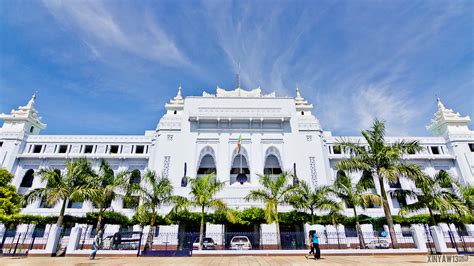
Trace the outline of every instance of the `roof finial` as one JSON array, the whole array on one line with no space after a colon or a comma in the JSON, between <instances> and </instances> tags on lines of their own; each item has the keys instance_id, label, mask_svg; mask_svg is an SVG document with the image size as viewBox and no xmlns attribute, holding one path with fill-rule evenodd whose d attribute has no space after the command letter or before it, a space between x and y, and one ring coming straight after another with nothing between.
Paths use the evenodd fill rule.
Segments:
<instances>
[{"instance_id":1,"label":"roof finial","mask_svg":"<svg viewBox=\"0 0 474 266\"><path fill-rule=\"evenodd\" d=\"M179 82L178 91L176 96L175 99L182 99L182 85L180 80Z\"/></svg>"},{"instance_id":2,"label":"roof finial","mask_svg":"<svg viewBox=\"0 0 474 266\"><path fill-rule=\"evenodd\" d=\"M27 105L27 107L32 108L35 102L37 91L35 91L35 92L32 96Z\"/></svg>"},{"instance_id":3,"label":"roof finial","mask_svg":"<svg viewBox=\"0 0 474 266\"><path fill-rule=\"evenodd\" d=\"M236 89L240 88L240 61L238 64L238 72L236 74Z\"/></svg>"},{"instance_id":4,"label":"roof finial","mask_svg":"<svg viewBox=\"0 0 474 266\"><path fill-rule=\"evenodd\" d=\"M444 110L445 108L444 104L442 103L440 98L437 96L437 101L438 109L440 110Z\"/></svg>"}]
</instances>

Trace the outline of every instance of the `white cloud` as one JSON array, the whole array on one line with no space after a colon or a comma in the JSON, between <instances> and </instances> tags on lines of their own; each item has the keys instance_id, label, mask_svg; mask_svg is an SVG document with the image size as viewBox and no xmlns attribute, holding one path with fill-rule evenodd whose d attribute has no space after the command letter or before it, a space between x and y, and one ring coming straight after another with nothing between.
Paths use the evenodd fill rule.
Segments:
<instances>
[{"instance_id":1,"label":"white cloud","mask_svg":"<svg viewBox=\"0 0 474 266\"><path fill-rule=\"evenodd\" d=\"M72 1L44 0L43 2L49 11L56 19L66 32L74 32L84 43L90 50L94 57L97 57L105 61L111 60L116 55L125 52L143 59L158 62L165 65L172 66L190 66L191 64L185 55L180 51L171 37L167 35L150 14L141 10L139 14L134 14L128 13L130 10L123 12L115 7L110 6L101 1Z\"/></svg>"}]
</instances>

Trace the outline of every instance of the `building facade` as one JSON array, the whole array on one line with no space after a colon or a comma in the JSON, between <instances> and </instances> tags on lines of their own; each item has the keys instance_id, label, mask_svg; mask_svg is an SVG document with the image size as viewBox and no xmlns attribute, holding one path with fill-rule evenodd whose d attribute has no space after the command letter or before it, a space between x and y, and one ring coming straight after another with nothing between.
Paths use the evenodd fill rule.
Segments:
<instances>
[{"instance_id":1,"label":"building facade","mask_svg":"<svg viewBox=\"0 0 474 266\"><path fill-rule=\"evenodd\" d=\"M35 107L35 95L27 104L0 116L4 122L0 132L0 166L15 174L12 184L16 186L20 194L26 194L29 190L46 185L34 173L43 168L65 169L65 160L84 157L90 160L94 168L98 169L101 159L108 160L114 171L129 170L144 171L149 168L170 179L174 187L174 194L186 196L189 191L188 178L215 172L217 179L226 183L225 188L216 196L226 201L231 208L241 209L254 206L263 207L261 203L244 201L245 197L251 189L259 188L259 174L276 175L284 171L295 173L296 179L307 181L311 186L329 185L336 177L336 162L348 157L336 144L341 139L357 141L364 145L362 137L334 136L328 131L323 130L313 111L313 105L304 100L297 88L295 97L279 97L274 94L263 94L260 88L248 91L238 88L231 90L217 89L215 95L205 92L200 96L182 97L180 86L177 95L165 105L166 113L159 121L155 130L146 131L144 135L43 135L39 133L47 126L41 120ZM468 126L470 119L445 107L438 98L438 110L427 128L434 137L403 137L403 139L417 139L425 149L417 154L406 155L405 160L419 164L424 172L432 176L440 170L445 170L461 183L474 185L474 133ZM21 212L29 214L57 215L61 206L48 206L39 201L24 207ZM83 215L95 209L90 202L70 202L65 213L73 215ZM134 213L134 207L117 200L112 203L112 209L130 216ZM389 203L394 214L398 213L400 206L411 202L410 198L393 198ZM415 183L402 179L396 184L386 184L386 189L415 188ZM383 216L383 209L377 205L364 211L368 216ZM282 206L281 211L288 211L292 207ZM401 139L388 137L389 143ZM162 214L169 211L169 207L161 209ZM375 181L378 193L380 188ZM353 213L348 209L345 214Z\"/></svg>"}]
</instances>

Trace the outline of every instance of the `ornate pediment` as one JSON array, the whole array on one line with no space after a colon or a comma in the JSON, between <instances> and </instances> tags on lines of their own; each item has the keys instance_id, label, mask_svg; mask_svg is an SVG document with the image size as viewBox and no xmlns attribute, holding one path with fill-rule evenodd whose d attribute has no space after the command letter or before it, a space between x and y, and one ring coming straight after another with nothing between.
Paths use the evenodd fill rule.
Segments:
<instances>
[{"instance_id":1,"label":"ornate pediment","mask_svg":"<svg viewBox=\"0 0 474 266\"><path fill-rule=\"evenodd\" d=\"M269 94L262 94L261 88L259 87L255 89L251 90L245 90L241 88L237 88L233 90L226 90L219 87L217 87L216 92L216 94L206 93L208 92L203 92L203 97L275 97L275 93L273 92Z\"/></svg>"}]
</instances>

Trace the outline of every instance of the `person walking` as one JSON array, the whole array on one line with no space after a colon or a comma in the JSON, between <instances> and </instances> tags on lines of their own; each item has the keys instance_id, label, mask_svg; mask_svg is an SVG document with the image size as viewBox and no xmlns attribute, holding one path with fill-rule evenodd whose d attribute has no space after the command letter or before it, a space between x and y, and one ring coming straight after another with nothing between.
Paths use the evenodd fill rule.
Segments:
<instances>
[{"instance_id":1,"label":"person walking","mask_svg":"<svg viewBox=\"0 0 474 266\"><path fill-rule=\"evenodd\" d=\"M320 251L319 240L318 236L316 232L315 231L312 237L312 247L314 254L314 258L316 259L320 259Z\"/></svg>"},{"instance_id":2,"label":"person walking","mask_svg":"<svg viewBox=\"0 0 474 266\"><path fill-rule=\"evenodd\" d=\"M93 241L92 246L92 251L89 257L90 257L91 260L94 260L96 256L97 252L98 251L101 240L100 236L101 234L100 230L96 235Z\"/></svg>"},{"instance_id":3,"label":"person walking","mask_svg":"<svg viewBox=\"0 0 474 266\"><path fill-rule=\"evenodd\" d=\"M320 259L320 255L319 238L316 232L317 231L310 231L308 240L308 244L310 247L310 253L304 256L308 259L311 254L314 254L314 258L316 259Z\"/></svg>"}]
</instances>

